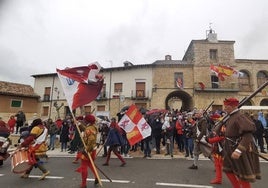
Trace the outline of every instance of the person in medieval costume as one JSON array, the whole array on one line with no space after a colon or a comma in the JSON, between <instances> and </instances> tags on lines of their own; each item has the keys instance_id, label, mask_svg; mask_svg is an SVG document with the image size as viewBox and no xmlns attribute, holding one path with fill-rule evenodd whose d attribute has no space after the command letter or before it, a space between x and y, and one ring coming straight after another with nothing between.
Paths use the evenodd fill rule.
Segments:
<instances>
[{"instance_id":1,"label":"person in medieval costume","mask_svg":"<svg viewBox=\"0 0 268 188\"><path fill-rule=\"evenodd\" d=\"M79 168L75 170L80 173L81 173L81 177L82 181L80 187L81 188L86 188L87 186L88 167L89 167L94 175L95 179L94 185L95 183L95 185L99 184L99 179L98 181L96 169L94 171L94 167L92 163L95 160L96 156L97 143L96 142L97 138L98 130L95 124L96 120L94 116L90 114L85 116L84 120L85 124L83 124L82 120L79 124L79 128L83 133L82 138L85 144L83 151L78 153L80 154L77 156L81 159L81 163ZM89 154L92 160L92 162L90 159L88 155Z\"/></svg>"},{"instance_id":2,"label":"person in medieval costume","mask_svg":"<svg viewBox=\"0 0 268 188\"><path fill-rule=\"evenodd\" d=\"M256 130L256 128L253 121L244 114L240 112L238 107L239 101L235 98L229 98L224 100L224 110L228 113L229 117L225 124L225 132L224 151L223 170L226 174L233 187L234 188L251 188L251 183L261 178L260 167L260 163L258 153L258 149L255 143L253 134Z\"/></svg>"},{"instance_id":3,"label":"person in medieval costume","mask_svg":"<svg viewBox=\"0 0 268 188\"><path fill-rule=\"evenodd\" d=\"M193 164L188 168L197 170L198 168L198 162L199 156L202 152L205 157L209 157L210 159L210 152L207 152L207 148L210 148L208 144L206 143L205 138L207 136L208 126L207 126L208 124L206 119L203 115L203 111L202 110L198 110L194 115L196 123L195 127L194 140L194 148L193 152L194 156L194 160Z\"/></svg>"},{"instance_id":4,"label":"person in medieval costume","mask_svg":"<svg viewBox=\"0 0 268 188\"><path fill-rule=\"evenodd\" d=\"M26 172L22 174L21 178L28 178L31 171L32 171L33 167L37 168L41 170L43 174L40 178L40 180L44 180L47 175L49 175L50 171L46 169L44 165L43 166L42 158L47 158L46 151L47 151L47 147L46 142L48 134L48 130L45 126L40 118L36 118L32 123L31 126L31 130L29 134L18 147L19 149L24 148L28 148L29 154L29 162L31 166Z\"/></svg>"},{"instance_id":5,"label":"person in medieval costume","mask_svg":"<svg viewBox=\"0 0 268 188\"><path fill-rule=\"evenodd\" d=\"M0 120L0 166L4 165L3 164L3 161L7 159L10 155L7 150L8 150L9 147L11 143L11 141L8 137L10 136L10 132L8 128L6 123L4 121Z\"/></svg>"},{"instance_id":6,"label":"person in medieval costume","mask_svg":"<svg viewBox=\"0 0 268 188\"><path fill-rule=\"evenodd\" d=\"M104 166L109 166L110 156L111 158L111 152L113 152L121 162L121 164L120 166L122 167L126 165L126 161L124 159L120 154L119 151L119 147L121 147L123 145L124 141L122 135L121 129L118 125L115 118L113 118L111 119L111 123L110 125L108 134L106 143L105 144L108 148L109 146L107 154L106 161L103 165Z\"/></svg>"},{"instance_id":7,"label":"person in medieval costume","mask_svg":"<svg viewBox=\"0 0 268 188\"><path fill-rule=\"evenodd\" d=\"M224 131L224 127L222 127L222 129L219 134L215 134L217 133L213 131L211 134L206 137L207 142L211 144L212 144L212 149L211 156L212 154L215 170L215 178L210 181L211 184L222 184L222 174L223 156L223 149ZM221 117L219 114L216 113L210 116L211 121L214 125L217 121L219 121Z\"/></svg>"}]
</instances>

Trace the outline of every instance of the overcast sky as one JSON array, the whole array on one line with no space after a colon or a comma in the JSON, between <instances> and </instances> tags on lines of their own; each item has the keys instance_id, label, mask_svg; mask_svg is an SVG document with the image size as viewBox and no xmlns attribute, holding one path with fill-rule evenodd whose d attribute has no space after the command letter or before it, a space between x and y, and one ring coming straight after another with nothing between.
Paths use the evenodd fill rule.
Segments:
<instances>
[{"instance_id":1,"label":"overcast sky","mask_svg":"<svg viewBox=\"0 0 268 188\"><path fill-rule=\"evenodd\" d=\"M206 32L211 24L212 29L217 33L219 40L235 40L235 59L268 59L268 0L262 0L132 0L0 0L0 81L5 81L33 85L34 79L30 76L37 74L55 73L56 68L62 69L66 67L83 66L98 61L103 68L123 66L123 61L131 61L134 65L141 64L150 64L157 60L163 59L168 53L175 60L181 60L191 40L206 38Z\"/></svg>"}]
</instances>

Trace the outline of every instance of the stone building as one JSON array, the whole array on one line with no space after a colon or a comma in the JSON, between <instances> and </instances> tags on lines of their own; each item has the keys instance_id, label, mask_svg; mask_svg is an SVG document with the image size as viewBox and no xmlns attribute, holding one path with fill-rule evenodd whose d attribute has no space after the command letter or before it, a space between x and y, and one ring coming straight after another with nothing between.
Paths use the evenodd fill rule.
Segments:
<instances>
[{"instance_id":1,"label":"stone building","mask_svg":"<svg viewBox=\"0 0 268 188\"><path fill-rule=\"evenodd\" d=\"M136 104L139 108L152 109L167 109L190 110L197 108L205 108L214 101L210 110L222 109L223 100L228 97L236 97L241 100L253 93L256 89L268 80L268 69L267 71L268 60L235 59L234 48L235 41L223 40L218 40L217 35L213 30L208 30L205 39L200 40L192 40L189 45L182 60L173 60L170 55L166 55L163 60L158 60L150 64L146 64L134 65L130 62L126 61L122 67L102 68L100 73L104 75L104 86L98 98L94 101L75 111L75 115L79 115L92 112L98 115L102 114L114 117L123 108L132 104ZM44 74L32 75L35 79L34 92L40 96L40 104L37 108L39 114L43 117L62 118L70 112L67 104L58 78L56 73ZM259 106L268 106L268 86L258 93L250 100L246 102L246 105ZM221 77L210 70L212 65L216 67L222 66L233 71L233 75Z\"/></svg>"},{"instance_id":2,"label":"stone building","mask_svg":"<svg viewBox=\"0 0 268 188\"><path fill-rule=\"evenodd\" d=\"M39 107L39 97L38 95L34 93L34 89L29 85L20 84L1 81L0 82L0 116L3 120L7 122L7 121L11 115L15 115L18 111L22 111L25 112L26 116L26 120L30 120L33 116L37 111Z\"/></svg>"}]
</instances>

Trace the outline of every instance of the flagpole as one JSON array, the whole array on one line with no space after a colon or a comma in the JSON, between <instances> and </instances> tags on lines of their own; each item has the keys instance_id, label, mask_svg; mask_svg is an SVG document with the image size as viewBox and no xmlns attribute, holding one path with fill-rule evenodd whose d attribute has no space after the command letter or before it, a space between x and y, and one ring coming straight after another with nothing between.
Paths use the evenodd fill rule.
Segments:
<instances>
[{"instance_id":1,"label":"flagpole","mask_svg":"<svg viewBox=\"0 0 268 188\"><path fill-rule=\"evenodd\" d=\"M93 158L92 160L91 156L88 151L85 150L88 157L92 165L94 171L96 175L100 185L101 185L101 187L103 186L100 178L98 173L96 169L96 165L94 163ZM81 130L80 130L76 119L72 111L71 112L72 116L77 129L80 137L83 144L84 148L86 148L86 145L81 133Z\"/></svg>"},{"instance_id":2,"label":"flagpole","mask_svg":"<svg viewBox=\"0 0 268 188\"><path fill-rule=\"evenodd\" d=\"M58 75L63 88L65 94L68 93L68 97L66 98L68 103L69 109L73 109L73 105L75 101L75 103L74 108L78 108L78 107L88 103L95 99L100 92L101 89L103 85L103 77L100 75L98 75L99 70L101 69L100 65L96 62L89 65L80 67L70 68L63 70L56 69ZM96 166L90 155L88 151L85 150L88 157L92 165L93 170L97 177L96 177L100 185L102 186L102 182L101 181L98 173L96 169ZM80 128L79 130L79 125L73 113L73 111L70 112L72 116L78 132L84 147L85 148L87 147L86 146L85 142L82 137L81 132ZM90 86L89 81L97 83L96 85L91 85ZM89 90L94 93L93 94L88 96L89 92ZM63 80L63 76L64 76L66 80L64 82ZM78 85L77 85L73 83L78 82ZM96 82L102 81L99 83ZM78 88L73 88L76 87ZM79 91L80 88L80 93Z\"/></svg>"}]
</instances>

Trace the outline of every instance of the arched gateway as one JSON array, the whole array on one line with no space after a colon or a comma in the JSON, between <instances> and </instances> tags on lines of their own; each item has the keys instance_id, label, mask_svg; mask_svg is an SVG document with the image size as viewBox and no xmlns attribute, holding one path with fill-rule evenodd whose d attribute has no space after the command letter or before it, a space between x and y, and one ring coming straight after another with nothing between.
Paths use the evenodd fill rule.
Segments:
<instances>
[{"instance_id":1,"label":"arched gateway","mask_svg":"<svg viewBox=\"0 0 268 188\"><path fill-rule=\"evenodd\" d=\"M184 111L192 110L193 108L193 100L191 96L186 92L181 90L177 91L174 91L168 94L165 101L165 108L169 110L172 109L176 109Z\"/></svg>"}]
</instances>

